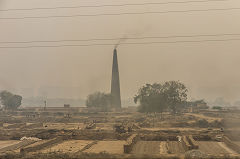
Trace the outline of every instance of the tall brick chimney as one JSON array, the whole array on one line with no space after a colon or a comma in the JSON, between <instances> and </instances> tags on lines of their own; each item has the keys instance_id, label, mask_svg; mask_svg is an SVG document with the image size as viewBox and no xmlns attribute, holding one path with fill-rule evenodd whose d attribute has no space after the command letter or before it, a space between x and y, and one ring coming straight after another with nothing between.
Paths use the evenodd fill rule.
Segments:
<instances>
[{"instance_id":1,"label":"tall brick chimney","mask_svg":"<svg viewBox=\"0 0 240 159\"><path fill-rule=\"evenodd\" d=\"M111 104L112 108L121 108L121 103L120 86L119 74L118 63L117 54L117 50L115 47L113 54L113 58L112 73L111 90L112 100Z\"/></svg>"}]
</instances>

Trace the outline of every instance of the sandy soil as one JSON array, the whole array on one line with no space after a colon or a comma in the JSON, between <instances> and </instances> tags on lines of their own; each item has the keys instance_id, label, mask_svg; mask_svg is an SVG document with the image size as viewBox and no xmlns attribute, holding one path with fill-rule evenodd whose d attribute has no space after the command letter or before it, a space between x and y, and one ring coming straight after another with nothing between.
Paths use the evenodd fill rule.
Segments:
<instances>
[{"instance_id":1,"label":"sandy soil","mask_svg":"<svg viewBox=\"0 0 240 159\"><path fill-rule=\"evenodd\" d=\"M199 150L202 151L207 154L217 155L220 154L227 154L234 153L234 151L233 151L229 148L223 143L219 142L207 141L199 141L197 142L199 145Z\"/></svg>"},{"instance_id":2,"label":"sandy soil","mask_svg":"<svg viewBox=\"0 0 240 159\"><path fill-rule=\"evenodd\" d=\"M138 141L134 146L132 152L134 154L160 154L160 141Z\"/></svg>"},{"instance_id":3,"label":"sandy soil","mask_svg":"<svg viewBox=\"0 0 240 159\"><path fill-rule=\"evenodd\" d=\"M165 127L157 128L159 127L155 128L141 128L142 130L155 131L160 131L164 130L165 131L166 130L173 131L205 131L208 129L206 128L199 128L196 130L196 128L186 128L182 127L184 128L180 127Z\"/></svg>"},{"instance_id":4,"label":"sandy soil","mask_svg":"<svg viewBox=\"0 0 240 159\"><path fill-rule=\"evenodd\" d=\"M26 148L36 146L44 143L48 141L49 140L42 140L38 141L23 148ZM16 150L13 151L15 152L20 152L20 149L16 149Z\"/></svg>"},{"instance_id":5,"label":"sandy soil","mask_svg":"<svg viewBox=\"0 0 240 159\"><path fill-rule=\"evenodd\" d=\"M97 123L96 126L97 129L108 130L113 130L113 127L114 123Z\"/></svg>"},{"instance_id":6,"label":"sandy soil","mask_svg":"<svg viewBox=\"0 0 240 159\"><path fill-rule=\"evenodd\" d=\"M220 122L221 118L217 118L206 116L202 114L186 113L186 115L188 115L195 116L195 117L208 120L210 122L214 121L215 120L219 120Z\"/></svg>"},{"instance_id":7,"label":"sandy soil","mask_svg":"<svg viewBox=\"0 0 240 159\"><path fill-rule=\"evenodd\" d=\"M45 149L41 151L42 153L53 152L64 152L62 153L71 152L77 152L79 151L87 145L93 141L87 140L70 140L68 141L64 141L64 142L47 149Z\"/></svg>"},{"instance_id":8,"label":"sandy soil","mask_svg":"<svg viewBox=\"0 0 240 159\"><path fill-rule=\"evenodd\" d=\"M0 141L0 149L13 145L20 143L22 141L14 140L7 140L5 141Z\"/></svg>"},{"instance_id":9,"label":"sandy soil","mask_svg":"<svg viewBox=\"0 0 240 159\"><path fill-rule=\"evenodd\" d=\"M84 128L84 124L82 123L65 123L67 124L59 123L45 123L43 124L45 129L63 129L67 130L76 129L80 129Z\"/></svg>"},{"instance_id":10,"label":"sandy soil","mask_svg":"<svg viewBox=\"0 0 240 159\"><path fill-rule=\"evenodd\" d=\"M176 141L171 141L168 143L165 141L140 141L135 144L137 145L134 145L132 153L135 154L162 154L160 155L168 154L168 151L171 154L177 154L184 153L185 151L181 143L180 143ZM168 146L169 148L169 149L167 148Z\"/></svg>"},{"instance_id":11,"label":"sandy soil","mask_svg":"<svg viewBox=\"0 0 240 159\"><path fill-rule=\"evenodd\" d=\"M234 150L230 149L224 142L219 142L217 143L229 153L232 154L237 154Z\"/></svg>"},{"instance_id":12,"label":"sandy soil","mask_svg":"<svg viewBox=\"0 0 240 159\"><path fill-rule=\"evenodd\" d=\"M236 144L240 146L240 141L236 141L238 142L233 142Z\"/></svg>"},{"instance_id":13,"label":"sandy soil","mask_svg":"<svg viewBox=\"0 0 240 159\"><path fill-rule=\"evenodd\" d=\"M160 141L160 154L168 154L167 143L166 141L162 141L161 143Z\"/></svg>"},{"instance_id":14,"label":"sandy soil","mask_svg":"<svg viewBox=\"0 0 240 159\"><path fill-rule=\"evenodd\" d=\"M31 147L35 146L40 145L48 141L49 140L41 140L39 141L38 141L30 145L25 147L25 148L30 147Z\"/></svg>"},{"instance_id":15,"label":"sandy soil","mask_svg":"<svg viewBox=\"0 0 240 159\"><path fill-rule=\"evenodd\" d=\"M123 146L126 142L127 141L123 141L119 140L120 141L99 141L99 142L83 152L97 153L104 152L105 152L113 154L122 154L123 152Z\"/></svg>"},{"instance_id":16,"label":"sandy soil","mask_svg":"<svg viewBox=\"0 0 240 159\"><path fill-rule=\"evenodd\" d=\"M185 151L182 145L183 144L177 141L169 141L168 148L169 146L169 151L168 149L169 153L174 154L178 154L186 152Z\"/></svg>"}]
</instances>

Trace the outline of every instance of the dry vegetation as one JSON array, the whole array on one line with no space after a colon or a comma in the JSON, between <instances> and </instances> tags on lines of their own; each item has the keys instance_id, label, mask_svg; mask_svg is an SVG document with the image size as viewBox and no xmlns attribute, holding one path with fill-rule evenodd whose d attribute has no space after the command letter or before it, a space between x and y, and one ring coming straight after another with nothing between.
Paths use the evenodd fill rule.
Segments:
<instances>
[{"instance_id":1,"label":"dry vegetation","mask_svg":"<svg viewBox=\"0 0 240 159\"><path fill-rule=\"evenodd\" d=\"M199 157L212 158L239 158L240 150L240 141L238 127L240 131L238 123L239 119L238 112L231 112L231 116L229 112L210 112L191 113L172 115L168 113L158 114L145 114L127 111L113 113L86 113L76 114L68 118L54 114L48 113L43 114L38 117L29 118L21 114L26 112L15 112L14 115L2 115L0 119L0 153L0 159L50 159L59 158L64 159L87 158L103 159L114 158L195 158ZM41 139L40 141L19 141L23 136Z\"/></svg>"}]
</instances>

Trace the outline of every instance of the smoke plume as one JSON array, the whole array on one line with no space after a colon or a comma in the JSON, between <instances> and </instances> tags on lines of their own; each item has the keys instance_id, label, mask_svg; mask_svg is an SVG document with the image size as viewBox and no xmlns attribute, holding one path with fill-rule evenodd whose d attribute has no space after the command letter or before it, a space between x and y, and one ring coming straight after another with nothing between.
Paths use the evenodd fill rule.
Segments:
<instances>
[{"instance_id":1,"label":"smoke plume","mask_svg":"<svg viewBox=\"0 0 240 159\"><path fill-rule=\"evenodd\" d=\"M114 49L118 49L116 48L122 43L127 40L127 35L125 35L121 38L120 38L114 48Z\"/></svg>"}]
</instances>

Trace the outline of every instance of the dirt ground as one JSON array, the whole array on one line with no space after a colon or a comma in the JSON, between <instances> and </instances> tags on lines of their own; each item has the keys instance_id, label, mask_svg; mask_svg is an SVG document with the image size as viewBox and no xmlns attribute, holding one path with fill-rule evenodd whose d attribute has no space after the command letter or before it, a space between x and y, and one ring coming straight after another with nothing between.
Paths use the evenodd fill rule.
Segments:
<instances>
[{"instance_id":1,"label":"dirt ground","mask_svg":"<svg viewBox=\"0 0 240 159\"><path fill-rule=\"evenodd\" d=\"M84 129L86 125L83 123L44 123L44 128L47 129L56 129L60 130L62 129L67 130L80 129ZM96 129L107 130L113 130L113 127L114 123L97 123L96 125Z\"/></svg>"},{"instance_id":2,"label":"dirt ground","mask_svg":"<svg viewBox=\"0 0 240 159\"><path fill-rule=\"evenodd\" d=\"M168 142L162 141L160 143L160 154L168 154L167 143Z\"/></svg>"},{"instance_id":3,"label":"dirt ground","mask_svg":"<svg viewBox=\"0 0 240 159\"><path fill-rule=\"evenodd\" d=\"M75 153L73 152L77 152L79 151L87 145L91 143L93 141L87 140L68 140L70 141L65 141L62 143L56 145L50 148L42 150L41 152L43 153L54 152L61 152L66 153L71 152Z\"/></svg>"},{"instance_id":4,"label":"dirt ground","mask_svg":"<svg viewBox=\"0 0 240 159\"><path fill-rule=\"evenodd\" d=\"M43 124L45 129L58 129L58 130L62 129L67 130L78 129L82 129L84 128L84 124L82 123L45 123Z\"/></svg>"},{"instance_id":5,"label":"dirt ground","mask_svg":"<svg viewBox=\"0 0 240 159\"><path fill-rule=\"evenodd\" d=\"M160 154L160 141L138 141L136 144L136 146L135 144L131 153L136 154Z\"/></svg>"},{"instance_id":6,"label":"dirt ground","mask_svg":"<svg viewBox=\"0 0 240 159\"><path fill-rule=\"evenodd\" d=\"M230 154L232 154L236 155L237 153L233 150L228 147L224 142L219 142L218 144L223 148Z\"/></svg>"},{"instance_id":7,"label":"dirt ground","mask_svg":"<svg viewBox=\"0 0 240 159\"><path fill-rule=\"evenodd\" d=\"M191 113L187 113L184 115L194 116L201 119L205 119L209 122L211 122L215 120L221 121L220 120L222 119L220 118L213 117L202 115L204 114L197 114Z\"/></svg>"},{"instance_id":8,"label":"dirt ground","mask_svg":"<svg viewBox=\"0 0 240 159\"><path fill-rule=\"evenodd\" d=\"M196 142L199 144L199 150L207 154L213 155L222 154L236 154L236 153L225 145L226 144L222 142L206 141L200 141Z\"/></svg>"},{"instance_id":9,"label":"dirt ground","mask_svg":"<svg viewBox=\"0 0 240 159\"><path fill-rule=\"evenodd\" d=\"M172 127L170 128L142 128L142 130L155 131L167 130L176 131L196 131L196 129L197 128L184 128L176 127ZM197 130L200 131L207 130L207 128L198 128Z\"/></svg>"},{"instance_id":10,"label":"dirt ground","mask_svg":"<svg viewBox=\"0 0 240 159\"><path fill-rule=\"evenodd\" d=\"M183 156L186 151L183 146L182 143L177 141L177 136L192 136L196 137L196 141L199 145L199 150L207 154L214 155L235 155L236 153L223 142L217 142L214 140L217 135L224 135L231 130L235 132L237 128L231 127L226 130L224 126L224 132L220 131L219 127L215 127L211 129L198 127L198 125L192 126L187 125L195 122L200 119L205 119L209 121L219 120L221 118L209 116L199 113L195 114L191 113L182 114L174 116L169 113L164 113L164 118L160 118L160 114L142 114L140 113L126 114L118 112L120 113L97 114L82 114L85 116L74 116L70 119L66 119L62 117L56 117L59 121L55 119L55 116L48 116L47 120L43 120L43 127L41 126L32 128L20 127L15 128L0 127L0 150L5 151L4 147L15 145L18 147L14 149L14 152L20 153L20 149L43 144L54 138L60 138L61 140L57 143L42 149L44 146L40 147L35 153L29 152L30 154L42 153L47 156L49 152L53 152L73 154L86 154L77 152L96 153L105 152L111 156L136 156L141 155L168 156ZM140 135L135 139L143 141L139 141L133 146L132 155L124 154L124 146L128 137L134 134ZM41 122L37 119L34 120L23 117L19 118L9 121L9 124L3 122L7 119L2 120L3 126L19 123L27 123L27 125ZM29 143L32 145L18 146L22 136L32 137L36 137L43 140L34 143ZM114 126L120 124L126 125L125 130L128 132L122 133L116 132ZM87 124L94 121L96 124L96 128L90 129L85 129ZM240 145L239 141L229 137L236 144ZM127 123L130 125L134 123L137 127L128 127Z\"/></svg>"},{"instance_id":11,"label":"dirt ground","mask_svg":"<svg viewBox=\"0 0 240 159\"><path fill-rule=\"evenodd\" d=\"M6 141L0 141L0 149L13 145L20 143L22 141L14 140L8 140Z\"/></svg>"},{"instance_id":12,"label":"dirt ground","mask_svg":"<svg viewBox=\"0 0 240 159\"><path fill-rule=\"evenodd\" d=\"M178 154L186 152L185 151L182 145L183 144L177 141L169 141L168 148L169 146L169 150L168 150L170 154Z\"/></svg>"},{"instance_id":13,"label":"dirt ground","mask_svg":"<svg viewBox=\"0 0 240 159\"><path fill-rule=\"evenodd\" d=\"M38 141L25 147L25 148L32 147L43 144L49 140L41 140L39 141ZM20 149L15 150L18 152L20 152Z\"/></svg>"},{"instance_id":14,"label":"dirt ground","mask_svg":"<svg viewBox=\"0 0 240 159\"><path fill-rule=\"evenodd\" d=\"M97 129L106 130L113 130L113 127L114 123L97 123L96 126Z\"/></svg>"},{"instance_id":15,"label":"dirt ground","mask_svg":"<svg viewBox=\"0 0 240 159\"><path fill-rule=\"evenodd\" d=\"M112 154L122 154L123 152L123 145L127 142L125 141L117 140L119 141L99 141L99 142L83 152L87 152L94 153L106 152Z\"/></svg>"},{"instance_id":16,"label":"dirt ground","mask_svg":"<svg viewBox=\"0 0 240 159\"><path fill-rule=\"evenodd\" d=\"M40 145L48 141L49 140L41 140L39 141L38 141L23 148L26 148L35 146ZM20 153L20 150L21 148L14 150L14 152Z\"/></svg>"},{"instance_id":17,"label":"dirt ground","mask_svg":"<svg viewBox=\"0 0 240 159\"><path fill-rule=\"evenodd\" d=\"M240 146L240 141L236 141L238 142L233 142Z\"/></svg>"},{"instance_id":18,"label":"dirt ground","mask_svg":"<svg viewBox=\"0 0 240 159\"><path fill-rule=\"evenodd\" d=\"M133 154L162 154L160 155L169 154L177 154L184 153L185 151L181 143L176 141L169 141L169 143L168 143L165 141L140 141L135 144L132 151ZM168 146L169 148L169 149L167 148Z\"/></svg>"}]
</instances>

